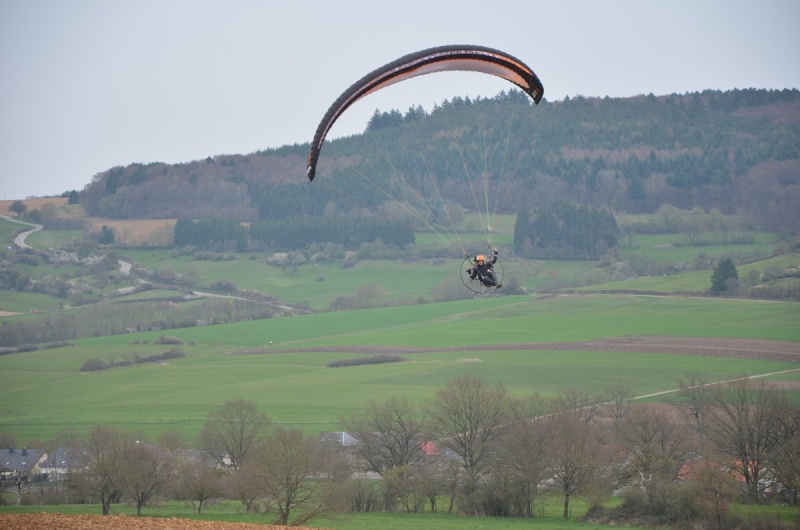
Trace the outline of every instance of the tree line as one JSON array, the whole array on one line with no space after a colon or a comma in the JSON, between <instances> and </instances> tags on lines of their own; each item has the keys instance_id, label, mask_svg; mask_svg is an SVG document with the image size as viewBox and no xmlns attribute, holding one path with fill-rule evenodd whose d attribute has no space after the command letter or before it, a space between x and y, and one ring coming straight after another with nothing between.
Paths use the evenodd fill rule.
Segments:
<instances>
[{"instance_id":1,"label":"tree line","mask_svg":"<svg viewBox=\"0 0 800 530\"><path fill-rule=\"evenodd\" d=\"M102 425L93 428L86 438L67 433L51 443L70 448L69 474L64 482L42 483L29 493L34 502L47 503L97 501L107 515L113 503L130 500L140 513L147 504L161 498L186 499L200 512L204 503L213 498L239 499L246 510L270 513L277 524L302 524L323 513L357 511L445 512L473 516L536 517L536 503L548 492L557 492L563 500L563 517L571 517L570 503L577 496L588 499L593 520L677 526L700 523L703 528L756 528L757 522L739 520L727 510L730 503L795 502L800 479L800 404L764 381L742 378L730 383L714 384L704 375L691 374L679 381L680 395L672 404L634 405L630 387L619 384L608 386L601 396L570 388L549 399L538 394L511 396L502 383L492 384L480 376L464 375L450 380L428 401L418 406L399 396L373 402L340 418L344 432L321 437L273 424L252 400L233 399L209 411L195 451L188 451L180 433L165 432L156 443L141 434ZM616 508L603 507L613 490L622 490L623 502Z\"/></svg>"},{"instance_id":2,"label":"tree line","mask_svg":"<svg viewBox=\"0 0 800 530\"><path fill-rule=\"evenodd\" d=\"M0 354L16 352L25 345L50 343L94 336L106 336L143 331L163 330L270 318L285 311L276 307L275 298L250 296L255 300L209 298L194 304L176 304L172 302L147 302L122 304L92 305L76 312L56 312L43 315L34 320L3 321L0 325Z\"/></svg>"},{"instance_id":3,"label":"tree line","mask_svg":"<svg viewBox=\"0 0 800 530\"><path fill-rule=\"evenodd\" d=\"M517 215L514 230L513 248L519 255L531 257L535 256L541 259L564 259L595 260L619 245L619 228L613 214L606 210L598 210L564 202L557 202L537 209L533 217L528 209L522 209Z\"/></svg>"},{"instance_id":4,"label":"tree line","mask_svg":"<svg viewBox=\"0 0 800 530\"><path fill-rule=\"evenodd\" d=\"M79 195L89 215L120 218L203 218L224 216L241 222L321 214L328 208L344 211L366 208L374 212L385 198L369 186L356 185L362 175L372 177L375 169L389 161L394 171L412 179L433 175L440 182L444 200L452 200L469 209L474 199L462 184L465 165L473 162L469 156L452 156L454 151L479 152L489 162L501 161L503 177L512 191L501 204L504 212L514 212L525 206L535 207L559 200L635 213L653 212L664 202L686 210L697 207L730 213L741 212L752 217L757 228L772 229L776 224L796 231L800 225L797 191L792 184L800 154L800 129L794 120L772 120L775 108L791 116L800 91L747 89L625 98L570 98L533 107L520 91L504 92L493 98L452 98L427 112L419 108L375 114L363 134L328 142L319 180L308 184L303 175L307 143L243 155L221 156L184 164L150 163L116 167L95 176ZM488 145L503 146L490 150L479 148Z\"/></svg>"},{"instance_id":5,"label":"tree line","mask_svg":"<svg viewBox=\"0 0 800 530\"><path fill-rule=\"evenodd\" d=\"M314 244L330 243L348 248L357 248L363 244L380 240L386 245L399 249L415 243L414 233L410 222L399 222L374 216L335 215L316 217L294 217L281 220L265 220L252 223L247 227L231 219L218 218L194 220L180 219L176 222L174 233L174 246L191 248L244 251L252 248L290 250L304 249Z\"/></svg>"}]
</instances>

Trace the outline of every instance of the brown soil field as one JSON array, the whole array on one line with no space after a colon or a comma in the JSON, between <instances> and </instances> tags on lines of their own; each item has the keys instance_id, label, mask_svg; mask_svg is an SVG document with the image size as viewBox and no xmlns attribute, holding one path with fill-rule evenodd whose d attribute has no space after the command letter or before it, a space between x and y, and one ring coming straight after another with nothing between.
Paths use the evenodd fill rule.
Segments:
<instances>
[{"instance_id":1,"label":"brown soil field","mask_svg":"<svg viewBox=\"0 0 800 530\"><path fill-rule=\"evenodd\" d=\"M486 351L531 350L576 351L604 351L654 353L758 359L800 363L800 342L759 339L743 339L696 337L667 337L645 336L601 339L582 342L499 344L437 348L386 347L380 346L349 347L280 349L276 348L237 350L228 353L239 355L250 355L315 351L323 351L359 354L422 354L434 352L453 351L475 352Z\"/></svg>"},{"instance_id":2,"label":"brown soil field","mask_svg":"<svg viewBox=\"0 0 800 530\"><path fill-rule=\"evenodd\" d=\"M172 244L175 223L176 219L153 219L131 220L90 217L86 219L94 231L100 231L102 226L106 226L113 231L117 242L123 245L137 245L141 243L149 243L155 246L168 246Z\"/></svg>"},{"instance_id":3,"label":"brown soil field","mask_svg":"<svg viewBox=\"0 0 800 530\"><path fill-rule=\"evenodd\" d=\"M46 198L24 199L18 199L27 206L28 210L39 209L46 204L52 204L58 207L68 204L68 199L59 197L57 198ZM0 215L7 215L14 216L17 215L8 208L17 200L0 200Z\"/></svg>"},{"instance_id":4,"label":"brown soil field","mask_svg":"<svg viewBox=\"0 0 800 530\"><path fill-rule=\"evenodd\" d=\"M102 516L98 515L68 515L44 513L35 514L0 514L0 528L19 530L258 530L284 530L290 527L270 525L168 518L132 517L121 515Z\"/></svg>"}]
</instances>

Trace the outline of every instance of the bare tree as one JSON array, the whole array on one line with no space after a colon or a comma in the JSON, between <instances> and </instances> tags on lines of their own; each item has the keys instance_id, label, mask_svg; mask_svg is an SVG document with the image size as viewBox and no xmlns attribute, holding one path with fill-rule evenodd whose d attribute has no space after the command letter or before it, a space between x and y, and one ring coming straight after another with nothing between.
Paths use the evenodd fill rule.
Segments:
<instances>
[{"instance_id":1,"label":"bare tree","mask_svg":"<svg viewBox=\"0 0 800 530\"><path fill-rule=\"evenodd\" d=\"M552 436L549 463L549 467L554 485L560 490L564 497L563 510L563 517L568 518L571 497L591 487L599 482L611 459L606 454L599 431L587 422L578 411L568 411L549 416L548 427Z\"/></svg>"},{"instance_id":2,"label":"bare tree","mask_svg":"<svg viewBox=\"0 0 800 530\"><path fill-rule=\"evenodd\" d=\"M800 487L800 405L796 402L788 405L786 414L779 417L779 435L776 443L769 452L769 459L778 477L782 482L789 497L786 500L793 505L797 503L797 492Z\"/></svg>"},{"instance_id":3,"label":"bare tree","mask_svg":"<svg viewBox=\"0 0 800 530\"><path fill-rule=\"evenodd\" d=\"M671 481L675 479L688 457L691 446L688 435L683 424L678 424L668 412L662 409L653 410L649 407L639 407L632 411L622 432L623 444L627 452L626 467L629 479L638 484L643 491L648 490L652 481L666 480Z\"/></svg>"},{"instance_id":4,"label":"bare tree","mask_svg":"<svg viewBox=\"0 0 800 530\"><path fill-rule=\"evenodd\" d=\"M627 415L630 409L632 398L632 392L629 386L621 383L617 383L609 386L605 391L605 395L608 402L608 406L611 416L614 441L617 442L623 421Z\"/></svg>"},{"instance_id":5,"label":"bare tree","mask_svg":"<svg viewBox=\"0 0 800 530\"><path fill-rule=\"evenodd\" d=\"M735 481L725 469L724 465L711 459L706 459L693 475L692 480L698 489L699 494L696 500L697 505L704 513L712 515L719 530L724 529L723 518L727 511L730 501L735 495L738 489Z\"/></svg>"},{"instance_id":6,"label":"bare tree","mask_svg":"<svg viewBox=\"0 0 800 530\"><path fill-rule=\"evenodd\" d=\"M509 479L513 482L519 501L524 504L519 511L521 515L529 517L533 516L533 504L539 493L539 486L547 477L548 455L550 439L545 414L547 407L547 402L537 394L526 398L512 401L511 408L511 424L501 442L499 456L509 471Z\"/></svg>"},{"instance_id":7,"label":"bare tree","mask_svg":"<svg viewBox=\"0 0 800 530\"><path fill-rule=\"evenodd\" d=\"M253 512L253 505L255 501L262 493L259 484L259 473L258 466L252 462L248 462L241 467L224 478L225 489L231 497L239 499L245 507L247 513Z\"/></svg>"},{"instance_id":8,"label":"bare tree","mask_svg":"<svg viewBox=\"0 0 800 530\"><path fill-rule=\"evenodd\" d=\"M578 414L583 418L586 423L589 423L594 419L602 400L602 396L592 395L587 392L573 388L569 388L558 395L554 401L554 406L556 410L566 412L570 411Z\"/></svg>"},{"instance_id":9,"label":"bare tree","mask_svg":"<svg viewBox=\"0 0 800 530\"><path fill-rule=\"evenodd\" d=\"M739 473L745 480L749 500L754 503L760 501L764 486L761 482L763 478L768 455L779 444L780 420L787 412L787 400L764 381L754 382L746 377L717 390L714 396L714 406L709 417L709 438L718 452L730 459L729 465Z\"/></svg>"},{"instance_id":10,"label":"bare tree","mask_svg":"<svg viewBox=\"0 0 800 530\"><path fill-rule=\"evenodd\" d=\"M447 488L446 468L442 462L437 462L430 465L423 466L416 471L416 491L420 498L427 499L430 505L430 511L433 513L437 512L437 500L443 495Z\"/></svg>"},{"instance_id":11,"label":"bare tree","mask_svg":"<svg viewBox=\"0 0 800 530\"><path fill-rule=\"evenodd\" d=\"M95 427L90 431L86 445L88 459L85 463L80 482L82 488L86 493L100 501L103 515L109 515L111 503L119 500L127 484L130 458L132 448L135 443L131 435L105 425L100 425Z\"/></svg>"},{"instance_id":12,"label":"bare tree","mask_svg":"<svg viewBox=\"0 0 800 530\"><path fill-rule=\"evenodd\" d=\"M161 433L158 438L158 446L171 453L176 453L179 451L187 448L186 442L182 431L176 430L168 430Z\"/></svg>"},{"instance_id":13,"label":"bare tree","mask_svg":"<svg viewBox=\"0 0 800 530\"><path fill-rule=\"evenodd\" d=\"M363 308L370 308L379 307L384 304L388 291L382 286L378 284L365 284L356 291L355 296L358 307Z\"/></svg>"},{"instance_id":14,"label":"bare tree","mask_svg":"<svg viewBox=\"0 0 800 530\"><path fill-rule=\"evenodd\" d=\"M126 483L126 489L130 497L136 505L137 515L141 515L142 508L157 495L164 492L172 473L174 461L173 456L165 450L139 440L134 443L128 455Z\"/></svg>"},{"instance_id":15,"label":"bare tree","mask_svg":"<svg viewBox=\"0 0 800 530\"><path fill-rule=\"evenodd\" d=\"M217 469L209 462L205 461L201 458L191 457L180 460L177 467L176 495L180 498L191 501L196 510L199 515L205 502L220 495L223 491L221 477Z\"/></svg>"},{"instance_id":16,"label":"bare tree","mask_svg":"<svg viewBox=\"0 0 800 530\"><path fill-rule=\"evenodd\" d=\"M239 469L262 440L266 427L270 421L267 415L259 412L255 402L241 399L227 401L221 406L209 412L203 429L200 435L200 445L219 465L231 470Z\"/></svg>"},{"instance_id":17,"label":"bare tree","mask_svg":"<svg viewBox=\"0 0 800 530\"><path fill-rule=\"evenodd\" d=\"M276 524L293 526L302 524L325 511L324 495L321 489L321 470L318 464L316 447L317 443L315 439L305 435L300 429L289 429L277 428L262 447L259 463L260 482L266 497L272 502L272 510L277 516ZM290 522L293 512L300 514Z\"/></svg>"},{"instance_id":18,"label":"bare tree","mask_svg":"<svg viewBox=\"0 0 800 530\"><path fill-rule=\"evenodd\" d=\"M17 441L16 437L13 433L7 432L0 432L0 448L12 448L17 447Z\"/></svg>"},{"instance_id":19,"label":"bare tree","mask_svg":"<svg viewBox=\"0 0 800 530\"><path fill-rule=\"evenodd\" d=\"M417 513L424 508L426 497L419 494L420 490L418 482L419 477L415 469L407 465L394 467L386 472L384 479L382 482L387 508L393 509L398 502L406 513Z\"/></svg>"},{"instance_id":20,"label":"bare tree","mask_svg":"<svg viewBox=\"0 0 800 530\"><path fill-rule=\"evenodd\" d=\"M382 403L370 402L367 411L354 413L343 419L342 424L348 433L357 439L359 443L353 446L352 451L363 470L377 473L383 476L387 471L395 467L416 465L426 457L424 447L431 440L423 413L419 411L405 399L392 397Z\"/></svg>"},{"instance_id":21,"label":"bare tree","mask_svg":"<svg viewBox=\"0 0 800 530\"><path fill-rule=\"evenodd\" d=\"M469 375L464 375L454 379L438 391L431 410L432 423L438 434L441 445L452 451L460 457L462 466L466 473L466 480L461 489L464 496L464 506L467 511L474 511L473 497L481 474L491 462L497 448L497 442L508 413L508 401L505 386L501 384L489 385L483 378Z\"/></svg>"},{"instance_id":22,"label":"bare tree","mask_svg":"<svg viewBox=\"0 0 800 530\"><path fill-rule=\"evenodd\" d=\"M705 453L706 431L706 419L711 406L712 396L711 387L707 376L700 374L687 374L685 378L681 378L677 381L680 388L680 395L682 399L681 406L689 417L699 436L701 453Z\"/></svg>"}]
</instances>

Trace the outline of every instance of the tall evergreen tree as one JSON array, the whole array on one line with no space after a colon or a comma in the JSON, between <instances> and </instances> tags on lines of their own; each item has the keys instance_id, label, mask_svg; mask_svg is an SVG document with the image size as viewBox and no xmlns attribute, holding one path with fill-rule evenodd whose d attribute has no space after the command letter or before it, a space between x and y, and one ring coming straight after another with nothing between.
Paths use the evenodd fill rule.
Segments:
<instances>
[{"instance_id":1,"label":"tall evergreen tree","mask_svg":"<svg viewBox=\"0 0 800 530\"><path fill-rule=\"evenodd\" d=\"M714 293L721 293L727 290L729 286L728 284L729 280L738 280L738 272L731 258L728 258L721 260L714 270L711 277L711 291Z\"/></svg>"},{"instance_id":2,"label":"tall evergreen tree","mask_svg":"<svg viewBox=\"0 0 800 530\"><path fill-rule=\"evenodd\" d=\"M530 244L533 237L530 224L530 216L528 208L521 208L517 215L514 228L513 245L514 251L518 254L523 254L526 245Z\"/></svg>"}]
</instances>

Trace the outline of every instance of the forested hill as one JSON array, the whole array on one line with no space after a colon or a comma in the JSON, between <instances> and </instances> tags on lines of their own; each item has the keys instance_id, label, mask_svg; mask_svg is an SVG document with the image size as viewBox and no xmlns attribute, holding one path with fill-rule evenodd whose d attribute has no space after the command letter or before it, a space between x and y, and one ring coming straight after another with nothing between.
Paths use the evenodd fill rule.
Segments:
<instances>
[{"instance_id":1,"label":"forested hill","mask_svg":"<svg viewBox=\"0 0 800 530\"><path fill-rule=\"evenodd\" d=\"M376 164L389 160L393 172L415 178L433 172L446 198L468 209L473 200L459 183L459 174L491 161L501 169L504 186L511 190L501 208L514 214L521 206L534 207L562 200L624 212L652 212L665 202L683 209L698 207L748 215L756 228L799 230L800 224L800 90L773 91L750 89L626 98L572 98L533 106L522 92L504 92L494 98L474 100L454 98L427 112L420 108L373 115L365 133L325 143L314 183L306 182L305 159L309 145L288 146L244 155L225 155L183 164L144 163L112 168L95 176L81 193L81 201L90 215L117 218L226 218L248 221L337 212L374 211L385 198L367 186L356 185L359 176L372 175ZM467 152L471 147L481 160L476 162Z\"/></svg>"}]
</instances>

